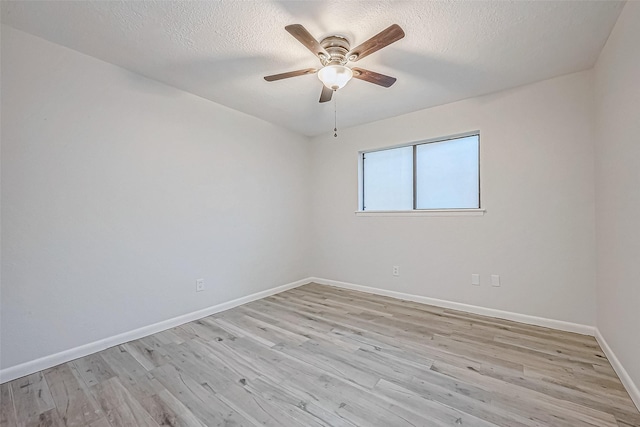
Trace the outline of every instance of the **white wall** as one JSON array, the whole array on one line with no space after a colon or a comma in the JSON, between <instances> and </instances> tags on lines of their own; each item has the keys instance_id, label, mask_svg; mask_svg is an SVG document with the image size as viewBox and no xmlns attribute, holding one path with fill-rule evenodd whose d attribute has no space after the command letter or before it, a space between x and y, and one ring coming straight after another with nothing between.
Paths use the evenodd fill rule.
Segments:
<instances>
[{"instance_id":1,"label":"white wall","mask_svg":"<svg viewBox=\"0 0 640 427\"><path fill-rule=\"evenodd\" d=\"M597 323L600 331L636 385L640 387L640 279L640 51L637 46L640 39L640 2L627 2L595 67L596 139L597 253L598 257L597 288L598 306Z\"/></svg>"},{"instance_id":2,"label":"white wall","mask_svg":"<svg viewBox=\"0 0 640 427\"><path fill-rule=\"evenodd\" d=\"M305 138L267 123L16 30L2 26L2 194L1 368L4 368L309 276L307 265L309 241L309 148ZM202 293L195 293L195 278L205 278L208 289Z\"/></svg>"},{"instance_id":3,"label":"white wall","mask_svg":"<svg viewBox=\"0 0 640 427\"><path fill-rule=\"evenodd\" d=\"M592 76L590 72L582 72L495 94L467 100L340 131L337 140L329 134L312 139L313 179L314 251L312 271L319 277L412 294L589 325L595 325L594 153L592 138ZM357 199L357 151L461 133L475 130L481 131L481 180L482 206L487 212L483 217L356 217ZM489 274L500 274L503 287L493 289L489 284ZM470 285L471 273L481 273L481 287ZM400 266L400 277L392 277L392 265Z\"/></svg>"}]
</instances>

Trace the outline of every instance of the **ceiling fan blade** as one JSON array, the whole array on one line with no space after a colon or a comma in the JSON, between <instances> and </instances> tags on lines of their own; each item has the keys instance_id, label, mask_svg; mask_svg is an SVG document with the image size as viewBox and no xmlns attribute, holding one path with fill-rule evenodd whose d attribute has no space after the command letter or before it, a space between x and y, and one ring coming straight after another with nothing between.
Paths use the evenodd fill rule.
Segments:
<instances>
[{"instance_id":1,"label":"ceiling fan blade","mask_svg":"<svg viewBox=\"0 0 640 427\"><path fill-rule=\"evenodd\" d=\"M363 69L354 67L352 70L353 74L353 78L355 78L372 83L385 87L389 87L395 83L397 79L386 75Z\"/></svg>"},{"instance_id":2,"label":"ceiling fan blade","mask_svg":"<svg viewBox=\"0 0 640 427\"><path fill-rule=\"evenodd\" d=\"M353 62L357 61L399 40L405 36L405 33L399 25L394 24L389 27L353 49L347 54L347 58Z\"/></svg>"},{"instance_id":3,"label":"ceiling fan blade","mask_svg":"<svg viewBox=\"0 0 640 427\"><path fill-rule=\"evenodd\" d=\"M321 94L319 102L322 103L330 101L332 99L333 91L333 90L323 85Z\"/></svg>"},{"instance_id":4,"label":"ceiling fan blade","mask_svg":"<svg viewBox=\"0 0 640 427\"><path fill-rule=\"evenodd\" d=\"M319 43L302 25L298 24L293 24L285 27L285 30L289 32L293 36L315 55L321 59L324 57L328 59L330 56L328 53Z\"/></svg>"},{"instance_id":5,"label":"ceiling fan blade","mask_svg":"<svg viewBox=\"0 0 640 427\"><path fill-rule=\"evenodd\" d=\"M289 78L309 74L313 74L317 72L317 70L313 68L307 68L309 69L303 69L274 75L266 76L265 75L264 79L269 82Z\"/></svg>"}]
</instances>

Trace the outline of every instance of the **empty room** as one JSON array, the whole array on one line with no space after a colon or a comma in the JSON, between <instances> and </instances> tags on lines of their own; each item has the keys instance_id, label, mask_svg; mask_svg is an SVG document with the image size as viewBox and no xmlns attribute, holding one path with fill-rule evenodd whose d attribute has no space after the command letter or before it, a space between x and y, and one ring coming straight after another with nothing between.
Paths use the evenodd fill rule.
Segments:
<instances>
[{"instance_id":1,"label":"empty room","mask_svg":"<svg viewBox=\"0 0 640 427\"><path fill-rule=\"evenodd\" d=\"M640 1L45 1L0 1L1 284L0 289L0 426L373 426L640 427Z\"/></svg>"}]
</instances>

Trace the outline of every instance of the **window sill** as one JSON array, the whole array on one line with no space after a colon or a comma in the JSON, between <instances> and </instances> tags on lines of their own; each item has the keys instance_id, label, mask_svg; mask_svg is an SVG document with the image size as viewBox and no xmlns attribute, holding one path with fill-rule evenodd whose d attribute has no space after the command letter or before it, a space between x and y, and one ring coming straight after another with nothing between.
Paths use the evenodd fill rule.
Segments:
<instances>
[{"instance_id":1,"label":"window sill","mask_svg":"<svg viewBox=\"0 0 640 427\"><path fill-rule=\"evenodd\" d=\"M435 216L439 217L448 216L482 216L486 213L486 209L436 209L432 210L423 210L401 211L356 211L354 215L359 216L398 217L429 216Z\"/></svg>"}]
</instances>

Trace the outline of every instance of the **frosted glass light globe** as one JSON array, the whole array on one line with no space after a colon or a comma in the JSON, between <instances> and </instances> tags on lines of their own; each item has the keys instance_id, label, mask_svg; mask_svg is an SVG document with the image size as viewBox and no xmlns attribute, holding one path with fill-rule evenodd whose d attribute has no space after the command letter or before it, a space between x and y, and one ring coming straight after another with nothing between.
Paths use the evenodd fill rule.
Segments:
<instances>
[{"instance_id":1,"label":"frosted glass light globe","mask_svg":"<svg viewBox=\"0 0 640 427\"><path fill-rule=\"evenodd\" d=\"M345 86L353 76L353 73L351 69L345 66L339 65L328 65L319 70L318 77L326 87L335 91Z\"/></svg>"}]
</instances>

